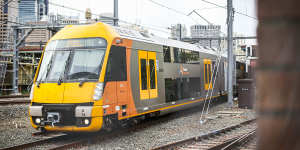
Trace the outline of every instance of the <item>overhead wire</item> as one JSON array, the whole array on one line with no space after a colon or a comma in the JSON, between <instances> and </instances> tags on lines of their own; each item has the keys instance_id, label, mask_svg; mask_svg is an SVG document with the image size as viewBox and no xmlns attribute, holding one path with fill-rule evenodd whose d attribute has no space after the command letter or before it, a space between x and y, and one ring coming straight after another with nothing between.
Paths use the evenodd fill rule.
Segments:
<instances>
[{"instance_id":1,"label":"overhead wire","mask_svg":"<svg viewBox=\"0 0 300 150\"><path fill-rule=\"evenodd\" d=\"M119 19L120 22L128 24L135 25L147 28L153 30L165 33L168 33L169 35L169 32L164 31L160 29L157 29L153 27L150 27L146 25L139 25L123 20ZM60 7L67 9L72 10L83 13L85 13L85 11L83 10L77 9L70 7L58 4L51 2L49 2L49 4ZM91 15L100 17L104 17L113 19L114 18L104 16L97 14L91 13ZM161 28L167 30L169 29L166 28ZM153 26L152 24L151 26ZM156 27L158 27L157 25Z\"/></svg>"},{"instance_id":2,"label":"overhead wire","mask_svg":"<svg viewBox=\"0 0 300 150\"><path fill-rule=\"evenodd\" d=\"M152 0L147 0L150 2L157 5L165 8L172 11L182 15L186 16L188 15L184 13L173 8L171 8L162 4Z\"/></svg>"},{"instance_id":3,"label":"overhead wire","mask_svg":"<svg viewBox=\"0 0 300 150\"><path fill-rule=\"evenodd\" d=\"M195 22L195 23L199 24L200 23L193 18L189 16L190 15L185 13L170 7L166 6L162 4L152 0L148 0L148 1L161 7L163 7L178 14L185 16L189 18ZM201 18L203 19L204 18L203 15ZM204 19L204 20L208 20L206 19Z\"/></svg>"},{"instance_id":4,"label":"overhead wire","mask_svg":"<svg viewBox=\"0 0 300 150\"><path fill-rule=\"evenodd\" d=\"M259 20L257 18L244 13L234 10L235 13L242 15L255 20ZM228 8L226 6L222 6L218 4L205 0L200 0L202 1L209 4L214 5L221 8L226 9Z\"/></svg>"}]
</instances>

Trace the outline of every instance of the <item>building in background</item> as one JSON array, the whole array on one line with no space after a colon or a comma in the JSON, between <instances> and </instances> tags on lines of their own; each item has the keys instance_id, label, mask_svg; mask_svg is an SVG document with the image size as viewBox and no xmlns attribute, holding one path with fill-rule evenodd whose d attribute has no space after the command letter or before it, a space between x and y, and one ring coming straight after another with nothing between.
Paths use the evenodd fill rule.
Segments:
<instances>
[{"instance_id":1,"label":"building in background","mask_svg":"<svg viewBox=\"0 0 300 150\"><path fill-rule=\"evenodd\" d=\"M46 29L36 29L32 31L24 41L25 41L23 45L22 44L22 48L23 46L28 49L28 47L31 47L33 49L38 49L52 37L52 35L50 31ZM48 21L40 21L38 22L28 22L27 24L39 26L45 26L49 24Z\"/></svg>"},{"instance_id":2,"label":"building in background","mask_svg":"<svg viewBox=\"0 0 300 150\"><path fill-rule=\"evenodd\" d=\"M49 14L48 16L43 19L42 20L42 21L46 21L50 24L63 24L61 25L68 24L79 24L80 22L79 15L75 16L67 16L59 14Z\"/></svg>"},{"instance_id":3,"label":"building in background","mask_svg":"<svg viewBox=\"0 0 300 150\"><path fill-rule=\"evenodd\" d=\"M181 40L181 39L186 37L187 35L187 30L185 25L181 24L175 24L177 25L172 25L170 29L171 29L171 39L174 39Z\"/></svg>"},{"instance_id":4,"label":"building in background","mask_svg":"<svg viewBox=\"0 0 300 150\"><path fill-rule=\"evenodd\" d=\"M191 38L220 38L221 30L221 26L219 25L192 25L191 28ZM211 47L215 47L215 48L219 47L219 40L200 40L199 43L200 46Z\"/></svg>"},{"instance_id":5,"label":"building in background","mask_svg":"<svg viewBox=\"0 0 300 150\"><path fill-rule=\"evenodd\" d=\"M49 8L49 4L48 0L20 0L19 3L19 22L25 24L23 23L31 22L35 22L39 21L44 17L42 16L48 15Z\"/></svg>"},{"instance_id":6,"label":"building in background","mask_svg":"<svg viewBox=\"0 0 300 150\"><path fill-rule=\"evenodd\" d=\"M8 0L0 0L0 6L4 6L0 9L0 48L1 50L5 49L9 49L10 44L8 44L12 42L11 30L11 26L15 24L17 22L18 10L18 2L15 0L12 1Z\"/></svg>"}]
</instances>

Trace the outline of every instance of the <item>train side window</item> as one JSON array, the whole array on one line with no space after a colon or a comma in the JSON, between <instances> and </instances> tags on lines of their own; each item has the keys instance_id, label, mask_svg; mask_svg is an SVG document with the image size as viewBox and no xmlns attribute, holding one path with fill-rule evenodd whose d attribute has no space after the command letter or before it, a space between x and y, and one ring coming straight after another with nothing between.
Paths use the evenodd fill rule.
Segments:
<instances>
[{"instance_id":1,"label":"train side window","mask_svg":"<svg viewBox=\"0 0 300 150\"><path fill-rule=\"evenodd\" d=\"M164 60L164 62L171 62L171 56L170 47L168 46L163 46Z\"/></svg>"},{"instance_id":2,"label":"train side window","mask_svg":"<svg viewBox=\"0 0 300 150\"><path fill-rule=\"evenodd\" d=\"M174 46L173 50L174 54L174 63L180 63L180 53L179 48L175 48Z\"/></svg>"},{"instance_id":3,"label":"train side window","mask_svg":"<svg viewBox=\"0 0 300 150\"><path fill-rule=\"evenodd\" d=\"M147 88L147 60L145 59L140 59L141 69L141 84L142 90L146 90Z\"/></svg>"},{"instance_id":4,"label":"train side window","mask_svg":"<svg viewBox=\"0 0 300 150\"><path fill-rule=\"evenodd\" d=\"M186 55L185 51L187 50L181 49L180 52L180 56L181 60L180 58L180 63L186 63Z\"/></svg>"},{"instance_id":5,"label":"train side window","mask_svg":"<svg viewBox=\"0 0 300 150\"><path fill-rule=\"evenodd\" d=\"M187 64L199 64L199 52L189 50L185 50L185 59Z\"/></svg>"},{"instance_id":6,"label":"train side window","mask_svg":"<svg viewBox=\"0 0 300 150\"><path fill-rule=\"evenodd\" d=\"M166 78L165 81L165 94L166 102L169 102L178 100L177 93L177 84L176 80L174 80L170 78Z\"/></svg>"},{"instance_id":7,"label":"train side window","mask_svg":"<svg viewBox=\"0 0 300 150\"><path fill-rule=\"evenodd\" d=\"M212 64L208 64L208 76L209 80L208 78L209 82L210 84L212 79L211 65Z\"/></svg>"},{"instance_id":8,"label":"train side window","mask_svg":"<svg viewBox=\"0 0 300 150\"><path fill-rule=\"evenodd\" d=\"M200 56L199 52L193 51L192 50L192 55L193 63L198 64L201 62L198 60L200 60Z\"/></svg>"},{"instance_id":9,"label":"train side window","mask_svg":"<svg viewBox=\"0 0 300 150\"><path fill-rule=\"evenodd\" d=\"M156 89L156 81L155 66L155 61L153 59L149 59L149 63L150 71L149 69L150 73L150 89Z\"/></svg>"},{"instance_id":10,"label":"train side window","mask_svg":"<svg viewBox=\"0 0 300 150\"><path fill-rule=\"evenodd\" d=\"M205 83L208 84L208 77L207 72L208 64L205 64L204 72L205 76Z\"/></svg>"},{"instance_id":11,"label":"train side window","mask_svg":"<svg viewBox=\"0 0 300 150\"><path fill-rule=\"evenodd\" d=\"M183 100L189 98L193 98L200 97L201 95L200 91L201 89L201 81L199 77L197 78L178 78L174 79L168 78L165 79L165 96L166 102L169 102Z\"/></svg>"},{"instance_id":12,"label":"train side window","mask_svg":"<svg viewBox=\"0 0 300 150\"><path fill-rule=\"evenodd\" d=\"M126 55L126 47L124 47L116 46L112 45L109 55L108 62L107 61L106 76L105 74L106 81L126 81L127 79L127 74Z\"/></svg>"},{"instance_id":13,"label":"train side window","mask_svg":"<svg viewBox=\"0 0 300 150\"><path fill-rule=\"evenodd\" d=\"M216 78L216 77L217 73L216 75L217 71L217 67L219 66L217 66L215 61L212 61L212 71L213 69L212 73L212 77L215 78ZM213 80L214 80L214 79L213 78Z\"/></svg>"},{"instance_id":14,"label":"train side window","mask_svg":"<svg viewBox=\"0 0 300 150\"><path fill-rule=\"evenodd\" d=\"M212 61L209 59L204 59L204 75L205 85L204 85L206 90L211 89L212 87L212 81L211 83L212 77Z\"/></svg>"}]
</instances>

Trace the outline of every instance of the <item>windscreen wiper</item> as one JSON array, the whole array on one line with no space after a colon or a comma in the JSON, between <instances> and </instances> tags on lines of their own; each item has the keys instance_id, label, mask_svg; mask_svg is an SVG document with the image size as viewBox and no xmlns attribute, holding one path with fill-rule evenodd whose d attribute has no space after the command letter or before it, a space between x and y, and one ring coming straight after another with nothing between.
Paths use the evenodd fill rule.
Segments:
<instances>
[{"instance_id":1,"label":"windscreen wiper","mask_svg":"<svg viewBox=\"0 0 300 150\"><path fill-rule=\"evenodd\" d=\"M50 61L48 65L47 66L46 75L45 76L45 80L47 78L49 73L52 66L53 58L54 54L53 54L50 59ZM37 87L40 87L40 83L42 82L42 77L37 83Z\"/></svg>"},{"instance_id":2,"label":"windscreen wiper","mask_svg":"<svg viewBox=\"0 0 300 150\"><path fill-rule=\"evenodd\" d=\"M85 80L81 80L79 84L79 87L83 86L84 83L89 81L89 79L83 79Z\"/></svg>"},{"instance_id":3,"label":"windscreen wiper","mask_svg":"<svg viewBox=\"0 0 300 150\"><path fill-rule=\"evenodd\" d=\"M63 74L61 75L60 76L57 83L59 85L61 85L62 81L62 78L65 77L67 69L68 69L69 64L71 56L71 51L70 51L67 59L65 63Z\"/></svg>"}]
</instances>

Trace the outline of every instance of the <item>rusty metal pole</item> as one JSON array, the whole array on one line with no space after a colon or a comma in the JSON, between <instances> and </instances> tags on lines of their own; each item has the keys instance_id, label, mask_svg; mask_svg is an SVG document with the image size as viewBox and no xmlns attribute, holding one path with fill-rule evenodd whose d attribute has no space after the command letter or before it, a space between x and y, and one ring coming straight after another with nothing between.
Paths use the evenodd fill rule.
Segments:
<instances>
[{"instance_id":1,"label":"rusty metal pole","mask_svg":"<svg viewBox=\"0 0 300 150\"><path fill-rule=\"evenodd\" d=\"M300 149L300 65L300 10L300 0L257 0L258 8L259 27L258 28L258 47L259 57L256 77L257 83L257 89L258 95L256 104L258 112L258 150L293 150Z\"/></svg>"}]
</instances>

